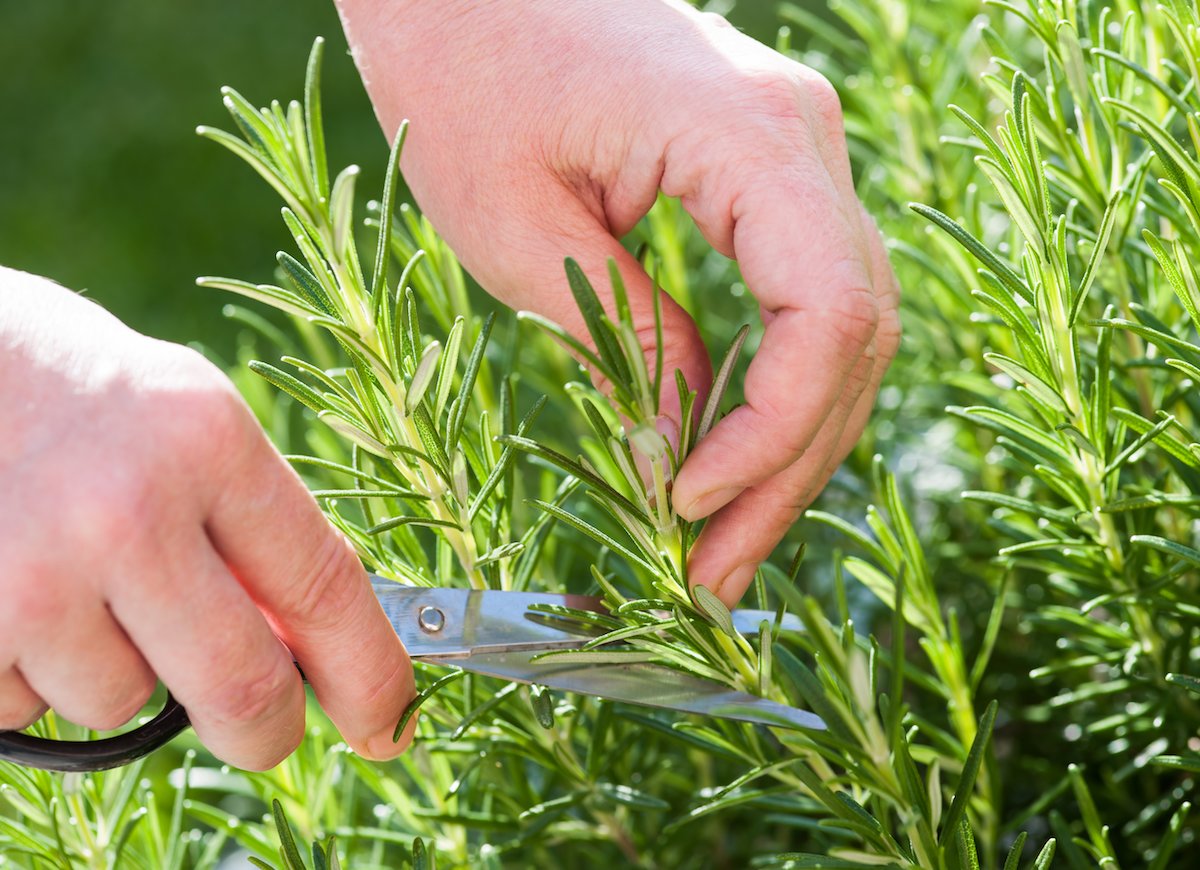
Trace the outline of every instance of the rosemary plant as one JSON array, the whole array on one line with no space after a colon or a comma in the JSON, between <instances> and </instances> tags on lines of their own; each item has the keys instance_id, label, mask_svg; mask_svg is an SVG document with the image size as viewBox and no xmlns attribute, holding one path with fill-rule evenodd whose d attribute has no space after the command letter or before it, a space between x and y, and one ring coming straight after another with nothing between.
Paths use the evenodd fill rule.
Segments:
<instances>
[{"instance_id":1,"label":"rosemary plant","mask_svg":"<svg viewBox=\"0 0 1200 870\"><path fill-rule=\"evenodd\" d=\"M1200 681L1193 647L1200 623L1200 448L1197 433L1200 326L1200 16L1193 2L836 0L834 19L785 3L779 44L840 84L861 193L885 228L908 297L906 336L871 428L818 507L761 570L749 596L753 605L795 613L805 631L783 632L769 620L752 640L735 634L718 599L688 586L686 554L697 530L673 513L669 481L739 389L738 356L755 342L735 272L705 247L677 203L662 200L634 234L657 281L728 349L705 403L636 342L619 274L586 276L568 260L563 279L589 326L586 343L539 317L494 312L426 221L396 198L403 129L395 137L382 196L363 225L354 214L355 169L328 170L319 95L321 43L313 47L303 101L259 109L232 90L224 96L238 134L202 130L240 156L280 194L294 250L280 254L274 283L200 279L283 312L229 306L253 378L235 368L237 384L370 568L403 583L602 593L610 615L572 614L603 632L584 650L552 654L597 661L648 659L818 713L829 727L821 733L683 718L423 667L419 740L403 759L379 765L351 756L317 714L304 745L274 771L250 775L218 767L196 747L167 753L129 770L74 778L3 768L0 865L205 867L236 848L266 867L554 866L920 868L1193 867L1197 846L1191 802L1200 765ZM685 412L677 442L660 435L658 397L675 388ZM612 390L603 397L581 375L579 361Z\"/></svg>"},{"instance_id":2,"label":"rosemary plant","mask_svg":"<svg viewBox=\"0 0 1200 870\"><path fill-rule=\"evenodd\" d=\"M224 279L202 279L201 283L240 292L328 329L351 364L331 370L288 357L302 379L260 362L254 369L305 405L353 446L348 464L315 458L297 460L354 478L355 490L318 491L371 566L411 583L461 575L474 585L529 582L529 570L481 572L482 566L539 556L528 535L503 541L499 534L514 532L514 505L504 479L513 450L530 454L566 473L550 499L530 499L540 515L528 524L535 534L547 517L593 540L601 560L614 555L624 562L621 578L610 578L593 560L590 573L610 604L611 617L574 614L607 631L581 651L553 654L581 661L656 660L735 687L818 709L830 725L829 734L767 733L728 723L677 723L673 730L722 750L748 768L674 824L671 831L747 798L767 798L795 813L825 815L867 841L862 849L830 847L847 861L874 853L913 866L932 866L973 847L967 795L990 786L980 774L995 708L978 720L961 648L953 645L925 571L911 579L911 603L924 617L913 622L929 643L938 676L953 686L954 742L962 756L946 773L960 788L945 817L927 792L941 789L942 764L929 768L932 785L917 786L918 731L904 730L902 645L891 678L895 703L875 701L873 686L889 666L870 662L874 641L858 638L847 615L836 625L776 577L780 595L797 605L809 634L788 639L766 623L754 644L733 631L728 611L706 588L688 589L685 558L694 532L672 510L667 482L715 421L748 329L738 331L703 408L692 418L696 392L677 380L683 423L678 443L668 442L655 427L665 374L660 357L650 366L639 348L620 276L610 272L614 315L610 317L585 275L568 259L565 277L589 328L590 347L543 320L525 315L568 347L611 386L612 409L580 385L573 391L590 430L588 455L575 458L526 434L531 418L514 428L506 411L493 443L486 396L476 389L486 353L486 325L460 375L456 366L463 320L454 320L443 345L422 335L409 278L422 255L409 243L393 243L391 192L403 131L397 136L378 219L375 269L369 282L361 275L350 236L336 228L350 225L343 173L324 197L315 93L320 44L310 64L307 104L256 110L230 90L225 99L245 139L204 131L246 158L289 202L283 213L306 263L281 253L284 285L255 286ZM666 810L671 804L623 785L595 782L597 770L583 770L575 731L584 716L561 729L544 693L534 691L531 709L539 725L557 732L545 743L541 765L584 786L539 802L523 812L555 820L583 799L583 815L604 828L630 860L641 860L645 845L633 840L605 803ZM886 565L897 573L920 560L919 545L889 477L880 472L898 534L879 519L874 531L892 550ZM487 720L443 693L454 674L438 678L419 698L433 724L465 717L453 733L469 733ZM604 512L611 534L566 503L579 490ZM587 737L591 756L616 737L606 705L598 705L603 728ZM386 281L389 245L409 255L395 288ZM874 568L875 587L903 596L903 586ZM459 422L473 403L484 406L477 427ZM412 569L429 546L439 555L425 572ZM434 541L423 548L413 534L420 525L432 529ZM915 819L911 809L919 791L931 810ZM355 517L337 507L346 497L358 504ZM635 713L626 732L655 720ZM854 770L853 787L841 782L846 770ZM763 789L746 789L760 778L771 784ZM888 830L902 823L905 842ZM892 634L904 638L902 619Z\"/></svg>"}]
</instances>

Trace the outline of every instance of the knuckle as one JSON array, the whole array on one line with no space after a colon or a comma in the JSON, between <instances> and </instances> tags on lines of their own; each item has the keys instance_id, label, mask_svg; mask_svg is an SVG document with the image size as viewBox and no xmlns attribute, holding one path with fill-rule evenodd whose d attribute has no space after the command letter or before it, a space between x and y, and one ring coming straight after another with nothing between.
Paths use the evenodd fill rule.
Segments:
<instances>
[{"instance_id":1,"label":"knuckle","mask_svg":"<svg viewBox=\"0 0 1200 870\"><path fill-rule=\"evenodd\" d=\"M844 124L842 107L840 97L836 89L828 79L815 71L805 68L801 80L801 92L810 112L821 124L823 129L840 133Z\"/></svg>"},{"instance_id":2,"label":"knuckle","mask_svg":"<svg viewBox=\"0 0 1200 870\"><path fill-rule=\"evenodd\" d=\"M351 545L346 538L331 528L323 537L312 557L304 563L304 568L297 581L291 584L275 615L286 624L313 626L324 624L331 618L340 618L361 592L362 569Z\"/></svg>"},{"instance_id":3,"label":"knuckle","mask_svg":"<svg viewBox=\"0 0 1200 870\"><path fill-rule=\"evenodd\" d=\"M131 674L123 674L114 680L120 687L102 693L104 698L97 708L81 716L80 724L95 730L106 731L115 729L128 722L142 710L149 701L156 687L156 679L145 669L141 669Z\"/></svg>"},{"instance_id":4,"label":"knuckle","mask_svg":"<svg viewBox=\"0 0 1200 870\"><path fill-rule=\"evenodd\" d=\"M0 694L0 730L21 730L28 727L42 717L48 708L43 701L23 685L16 687L9 685ZM4 683L15 683L16 679L4 679ZM11 677L16 677L15 671L11 671Z\"/></svg>"},{"instance_id":5,"label":"knuckle","mask_svg":"<svg viewBox=\"0 0 1200 870\"><path fill-rule=\"evenodd\" d=\"M132 549L143 540L159 515L158 508L160 489L155 485L152 474L138 463L113 464L106 476L98 478L84 478L73 497L64 507L73 537L72 543L80 554L107 552L113 558Z\"/></svg>"},{"instance_id":6,"label":"knuckle","mask_svg":"<svg viewBox=\"0 0 1200 870\"><path fill-rule=\"evenodd\" d=\"M844 123L840 96L831 82L818 72L798 64L790 64L784 67L748 72L744 87L753 96L754 104L766 118L795 122L807 122L826 132L841 135Z\"/></svg>"},{"instance_id":7,"label":"knuckle","mask_svg":"<svg viewBox=\"0 0 1200 870\"><path fill-rule=\"evenodd\" d=\"M743 84L744 91L752 96L753 104L765 118L776 120L797 121L802 118L803 104L802 94L797 76L788 71L779 69L754 70L746 75Z\"/></svg>"},{"instance_id":8,"label":"knuckle","mask_svg":"<svg viewBox=\"0 0 1200 870\"><path fill-rule=\"evenodd\" d=\"M878 358L886 364L895 357L899 349L902 333L900 318L895 310L889 310L881 316L876 332L877 352Z\"/></svg>"},{"instance_id":9,"label":"knuckle","mask_svg":"<svg viewBox=\"0 0 1200 870\"><path fill-rule=\"evenodd\" d=\"M810 448L812 435L804 425L796 425L794 409L787 398L774 392L768 391L754 396L748 408L752 413L738 420L745 433L745 440L761 439L764 433L768 433L776 455L789 458L793 462ZM727 420L735 419L731 415Z\"/></svg>"},{"instance_id":10,"label":"knuckle","mask_svg":"<svg viewBox=\"0 0 1200 870\"><path fill-rule=\"evenodd\" d=\"M699 16L704 25L712 29L722 31L734 31L736 30L725 17L715 12L702 12Z\"/></svg>"},{"instance_id":11,"label":"knuckle","mask_svg":"<svg viewBox=\"0 0 1200 870\"><path fill-rule=\"evenodd\" d=\"M13 571L9 576L10 582L5 584L5 607L0 609L4 613L0 620L0 630L6 639L31 636L44 631L48 627L61 622L73 596L62 579L61 574L49 565L32 561L18 562L15 566L5 566L6 571Z\"/></svg>"},{"instance_id":12,"label":"knuckle","mask_svg":"<svg viewBox=\"0 0 1200 870\"><path fill-rule=\"evenodd\" d=\"M380 669L368 677L364 684L359 709L379 712L373 717L374 729L365 721L357 731L352 732L339 725L344 738L358 754L373 757L368 745L369 739L381 731L393 728L403 711L415 697L412 667L406 655L396 659L390 667Z\"/></svg>"},{"instance_id":13,"label":"knuckle","mask_svg":"<svg viewBox=\"0 0 1200 870\"><path fill-rule=\"evenodd\" d=\"M7 702L0 697L0 731L20 731L34 724L47 712L48 708L45 704L37 702L29 702L22 704Z\"/></svg>"},{"instance_id":14,"label":"knuckle","mask_svg":"<svg viewBox=\"0 0 1200 870\"><path fill-rule=\"evenodd\" d=\"M839 401L839 405L848 415L861 394L867 389L871 382L875 371L878 357L877 341L873 338L865 348L857 363L852 369L844 387L842 395Z\"/></svg>"},{"instance_id":15,"label":"knuckle","mask_svg":"<svg viewBox=\"0 0 1200 870\"><path fill-rule=\"evenodd\" d=\"M208 453L227 450L229 445L239 443L248 431L249 413L235 394L221 385L216 385L212 388L201 390L186 399L187 404L179 419L178 436L180 440L179 446L187 450Z\"/></svg>"},{"instance_id":16,"label":"knuckle","mask_svg":"<svg viewBox=\"0 0 1200 870\"><path fill-rule=\"evenodd\" d=\"M76 715L73 720L78 724L90 729L98 731L110 731L118 728L131 720L144 706L144 701L137 703L126 701L118 704L113 700L98 708L85 710Z\"/></svg>"},{"instance_id":17,"label":"knuckle","mask_svg":"<svg viewBox=\"0 0 1200 870\"><path fill-rule=\"evenodd\" d=\"M831 327L841 340L861 351L870 346L880 321L880 306L873 292L865 286L846 290L837 296L830 310L832 317Z\"/></svg>"},{"instance_id":18,"label":"knuckle","mask_svg":"<svg viewBox=\"0 0 1200 870\"><path fill-rule=\"evenodd\" d=\"M397 686L401 686L409 696L413 694L413 671L411 662L406 655L396 656L390 668L382 669L370 677L363 695L363 701L365 709L375 709L385 707L388 702L395 703L395 694Z\"/></svg>"},{"instance_id":19,"label":"knuckle","mask_svg":"<svg viewBox=\"0 0 1200 870\"><path fill-rule=\"evenodd\" d=\"M286 705L295 686L296 674L293 669L278 662L232 676L202 704L209 717L221 725L243 726L269 719Z\"/></svg>"},{"instance_id":20,"label":"knuckle","mask_svg":"<svg viewBox=\"0 0 1200 870\"><path fill-rule=\"evenodd\" d=\"M172 346L166 351L156 405L161 409L160 420L167 431L167 448L174 453L180 452L211 454L214 450L222 450L249 431L252 416L230 381L211 363L198 352L186 347Z\"/></svg>"},{"instance_id":21,"label":"knuckle","mask_svg":"<svg viewBox=\"0 0 1200 870\"><path fill-rule=\"evenodd\" d=\"M789 426L781 428L778 434L778 441L783 455L790 457L795 461L807 454L812 445L812 435L796 427ZM777 414L786 413L786 409L780 408L772 408L770 413Z\"/></svg>"}]
</instances>

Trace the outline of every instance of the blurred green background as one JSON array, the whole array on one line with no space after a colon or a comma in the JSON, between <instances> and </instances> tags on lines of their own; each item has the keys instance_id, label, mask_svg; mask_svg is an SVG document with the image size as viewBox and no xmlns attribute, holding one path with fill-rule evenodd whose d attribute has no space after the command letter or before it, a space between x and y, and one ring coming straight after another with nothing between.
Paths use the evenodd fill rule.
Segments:
<instances>
[{"instance_id":1,"label":"blurred green background","mask_svg":"<svg viewBox=\"0 0 1200 870\"><path fill-rule=\"evenodd\" d=\"M0 0L0 54L8 74L0 79L0 263L53 277L67 286L84 290L138 330L177 341L199 340L224 353L232 346L232 331L219 312L226 298L192 283L198 274L224 274L267 281L274 265L272 253L286 244L275 194L248 169L221 148L194 135L196 124L229 125L217 89L231 83L257 103L279 94L300 96L305 58L313 37L321 33L331 39L326 78L332 159L373 169L386 146L350 60L331 0L209 0L203 3L156 3L133 0L85 3L62 0L34 3ZM372 190L378 180L368 171L365 190Z\"/></svg>"},{"instance_id":2,"label":"blurred green background","mask_svg":"<svg viewBox=\"0 0 1200 870\"><path fill-rule=\"evenodd\" d=\"M36 3L0 0L0 55L6 73L0 77L0 263L44 275L86 292L139 331L175 341L200 341L228 360L236 333L220 315L226 296L193 286L197 274L216 274L263 281L271 279L274 251L287 246L275 194L238 160L192 132L198 124L229 126L217 89L229 83L257 104L278 95L300 96L308 48L317 34L329 39L325 71L325 98L331 165L361 164L360 192L378 190L385 143L349 56L331 0L208 0L202 3L156 3L145 0L42 0ZM772 40L773 3L747 0L730 12L730 19L764 40Z\"/></svg>"}]
</instances>

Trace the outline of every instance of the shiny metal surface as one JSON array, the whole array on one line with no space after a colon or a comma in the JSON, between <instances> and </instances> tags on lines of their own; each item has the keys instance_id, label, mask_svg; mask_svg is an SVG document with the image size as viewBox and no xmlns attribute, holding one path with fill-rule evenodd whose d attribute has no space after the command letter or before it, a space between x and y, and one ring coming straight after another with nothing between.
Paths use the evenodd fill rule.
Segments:
<instances>
[{"instance_id":1,"label":"shiny metal surface","mask_svg":"<svg viewBox=\"0 0 1200 870\"><path fill-rule=\"evenodd\" d=\"M411 587L372 577L374 591L410 655L427 663L461 668L475 673L633 704L781 727L824 730L824 722L812 713L731 689L662 665L644 662L616 663L569 663L550 656L533 660L549 650L579 648L595 636L573 622L529 609L535 605L561 606L596 613L606 612L599 598L578 595L443 588ZM774 623L774 612L738 609L732 613L735 630L748 635L757 634L762 622ZM785 615L781 628L788 631L802 631L802 623L793 615Z\"/></svg>"},{"instance_id":2,"label":"shiny metal surface","mask_svg":"<svg viewBox=\"0 0 1200 870\"><path fill-rule=\"evenodd\" d=\"M623 702L779 727L823 729L825 724L812 713L732 690L660 665L636 661L573 663L539 655L549 650L582 646L592 637L575 621L529 610L533 605L550 605L604 614L600 599L571 595L408 587L374 576L372 585L384 610L411 655L434 665L456 666L475 673ZM186 711L168 695L166 708L153 720L115 737L91 741L62 741L0 730L0 759L39 769L69 772L104 770L132 762L162 745L190 724ZM763 621L773 622L774 614L762 611L736 610L733 614L734 629L745 634L756 634ZM803 630L798 620L789 616L782 623L783 630Z\"/></svg>"},{"instance_id":3,"label":"shiny metal surface","mask_svg":"<svg viewBox=\"0 0 1200 870\"><path fill-rule=\"evenodd\" d=\"M530 618L529 608L535 604L556 605L591 611L602 610L598 599L583 596L479 590L411 587L373 577L373 587L384 610L411 656L448 658L518 649L546 650L581 646L591 638L586 634L571 634L549 621ZM429 630L438 621L432 611L441 612L440 629Z\"/></svg>"},{"instance_id":4,"label":"shiny metal surface","mask_svg":"<svg viewBox=\"0 0 1200 870\"><path fill-rule=\"evenodd\" d=\"M562 606L599 613L607 612L598 597L563 594L444 588L413 587L372 576L373 589L411 657L431 656L446 657L522 649L548 649L580 647L592 636L567 632L565 621L548 619L529 610L535 605ZM763 620L773 625L775 612L739 608L731 612L735 629L743 635L756 635ZM792 614L786 614L781 625L783 631L803 631L801 621Z\"/></svg>"},{"instance_id":5,"label":"shiny metal surface","mask_svg":"<svg viewBox=\"0 0 1200 870\"><path fill-rule=\"evenodd\" d=\"M539 653L525 650L472 655L464 659L425 658L425 662L460 667L475 673L638 705L730 719L771 726L816 730L825 730L825 724L815 714L745 693L665 667L649 663L599 664L555 662L553 656L531 661Z\"/></svg>"}]
</instances>

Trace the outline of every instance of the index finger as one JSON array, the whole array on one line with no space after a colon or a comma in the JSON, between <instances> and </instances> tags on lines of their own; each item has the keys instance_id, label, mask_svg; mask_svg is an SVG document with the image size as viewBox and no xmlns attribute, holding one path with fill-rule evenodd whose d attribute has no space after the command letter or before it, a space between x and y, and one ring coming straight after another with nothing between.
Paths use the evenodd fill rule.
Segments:
<instances>
[{"instance_id":1,"label":"index finger","mask_svg":"<svg viewBox=\"0 0 1200 870\"><path fill-rule=\"evenodd\" d=\"M859 364L871 350L880 308L865 255L862 231L844 218L845 208L839 188L814 160L811 171L794 167L767 173L738 196L732 215L732 247L748 286L762 305L765 327L762 341L746 373L744 404L722 419L688 457L674 485L674 502L681 515L693 520L717 510L745 489L758 484L793 464L810 446L821 428L845 423L837 418L864 389L870 367Z\"/></svg>"},{"instance_id":2,"label":"index finger","mask_svg":"<svg viewBox=\"0 0 1200 870\"><path fill-rule=\"evenodd\" d=\"M415 692L410 660L370 586L367 575L348 541L327 522L300 478L252 421L252 443L230 474L229 483L211 509L206 528L215 548L265 615L275 633L292 652L322 706L351 747L359 754L378 759L394 757L407 745L408 737L397 744L392 738L393 729Z\"/></svg>"}]
</instances>

